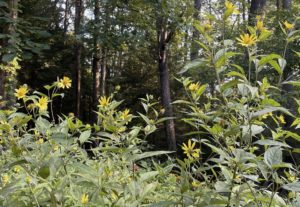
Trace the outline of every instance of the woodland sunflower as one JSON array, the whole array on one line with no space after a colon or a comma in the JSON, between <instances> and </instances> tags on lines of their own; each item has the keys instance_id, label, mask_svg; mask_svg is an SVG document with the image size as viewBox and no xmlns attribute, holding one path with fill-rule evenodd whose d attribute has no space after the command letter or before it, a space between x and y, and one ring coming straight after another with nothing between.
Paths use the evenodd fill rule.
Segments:
<instances>
[{"instance_id":1,"label":"woodland sunflower","mask_svg":"<svg viewBox=\"0 0 300 207\"><path fill-rule=\"evenodd\" d=\"M293 29L294 28L294 24L292 24L287 21L286 21L283 23L286 29L289 30Z\"/></svg>"},{"instance_id":2,"label":"woodland sunflower","mask_svg":"<svg viewBox=\"0 0 300 207\"><path fill-rule=\"evenodd\" d=\"M255 44L257 40L257 39L256 35L252 34L251 35L249 34L244 34L239 36L241 37L239 38L235 38L237 39L239 43L237 43L243 46L248 47Z\"/></svg>"},{"instance_id":3,"label":"woodland sunflower","mask_svg":"<svg viewBox=\"0 0 300 207\"><path fill-rule=\"evenodd\" d=\"M195 149L195 148L196 142L192 142L191 140L188 140L187 146L184 142L182 148L184 154L186 154L189 159L198 158L199 158L200 149L196 149L198 148Z\"/></svg>"},{"instance_id":4,"label":"woodland sunflower","mask_svg":"<svg viewBox=\"0 0 300 207\"><path fill-rule=\"evenodd\" d=\"M18 101L19 99L23 99L26 95L28 93L28 89L27 86L23 85L24 86L19 87L21 88L15 89L15 93L13 94L17 97Z\"/></svg>"},{"instance_id":5,"label":"woodland sunflower","mask_svg":"<svg viewBox=\"0 0 300 207\"><path fill-rule=\"evenodd\" d=\"M71 87L72 80L69 78L65 76L63 78L59 80L58 85L57 83L58 88L64 88L62 89L66 88L67 88L67 89Z\"/></svg>"},{"instance_id":6,"label":"woodland sunflower","mask_svg":"<svg viewBox=\"0 0 300 207\"><path fill-rule=\"evenodd\" d=\"M39 111L43 111L47 110L48 102L48 98L46 97L41 97L40 99L39 97L38 103L35 105L41 110Z\"/></svg>"},{"instance_id":7,"label":"woodland sunflower","mask_svg":"<svg viewBox=\"0 0 300 207\"><path fill-rule=\"evenodd\" d=\"M81 197L81 201L80 199L81 203L81 204L85 205L86 204L89 202L89 196L88 195L84 193Z\"/></svg>"},{"instance_id":8,"label":"woodland sunflower","mask_svg":"<svg viewBox=\"0 0 300 207\"><path fill-rule=\"evenodd\" d=\"M106 96L102 96L101 98L100 96L99 103L101 107L105 107L109 105L110 101L110 97L107 98Z\"/></svg>"}]
</instances>

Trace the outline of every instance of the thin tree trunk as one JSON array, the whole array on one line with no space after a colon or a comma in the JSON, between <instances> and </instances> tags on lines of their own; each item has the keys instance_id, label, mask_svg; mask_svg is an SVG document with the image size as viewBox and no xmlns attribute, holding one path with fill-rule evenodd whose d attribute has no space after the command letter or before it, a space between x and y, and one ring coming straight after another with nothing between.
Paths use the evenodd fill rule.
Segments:
<instances>
[{"instance_id":1,"label":"thin tree trunk","mask_svg":"<svg viewBox=\"0 0 300 207\"><path fill-rule=\"evenodd\" d=\"M243 0L242 3L242 14L243 22L247 21L246 20L246 4L245 0Z\"/></svg>"},{"instance_id":2,"label":"thin tree trunk","mask_svg":"<svg viewBox=\"0 0 300 207\"><path fill-rule=\"evenodd\" d=\"M94 11L94 46L93 44L94 49L93 60L92 64L93 76L93 110L96 111L97 111L98 99L99 99L100 91L100 54L99 37L98 32L99 34L99 30L96 24L98 24L100 20L100 0L95 0ZM97 114L95 113L94 112L92 118L93 120L91 121L96 122L97 120Z\"/></svg>"},{"instance_id":3,"label":"thin tree trunk","mask_svg":"<svg viewBox=\"0 0 300 207\"><path fill-rule=\"evenodd\" d=\"M103 51L103 55L101 59L101 79L100 86L101 96L106 96L106 89L107 85L106 87L107 71L107 51L105 48Z\"/></svg>"},{"instance_id":4,"label":"thin tree trunk","mask_svg":"<svg viewBox=\"0 0 300 207\"><path fill-rule=\"evenodd\" d=\"M157 34L158 56L158 64L160 80L161 100L165 111L164 116L167 117L173 117L173 111L171 103L170 85L169 80L169 73L167 65L167 46L173 34L169 31L168 31L166 27L167 21L166 19L162 17L158 17L157 22ZM165 121L165 129L167 141L169 150L176 150L176 142L175 127L174 120L172 119L170 120Z\"/></svg>"},{"instance_id":5,"label":"thin tree trunk","mask_svg":"<svg viewBox=\"0 0 300 207\"><path fill-rule=\"evenodd\" d=\"M11 21L9 23L0 26L1 33L6 34L12 35L15 33L16 29L16 21L18 17L18 8L19 0L7 0L6 2L8 6L7 10L8 14L8 19L9 17ZM9 97L9 95L7 92L6 86L8 83L8 79L9 75L7 72L0 68L0 95L2 99L0 99L0 109L5 108L7 104L8 105L12 105L14 101L13 97ZM11 46L11 47L15 47L17 45L13 45L15 41L11 41L8 39L4 39L0 41L0 42L3 48L5 48ZM12 86L11 88L14 88L16 84L16 81L12 81L14 82L11 82ZM0 59L0 60L3 65L7 64L7 62L3 62L2 60L2 56L1 54ZM7 51L8 54L11 51Z\"/></svg>"},{"instance_id":6,"label":"thin tree trunk","mask_svg":"<svg viewBox=\"0 0 300 207\"><path fill-rule=\"evenodd\" d=\"M255 19L256 15L262 15L264 12L264 8L266 4L266 0L251 0L251 3L249 13L249 25L255 25Z\"/></svg>"},{"instance_id":7,"label":"thin tree trunk","mask_svg":"<svg viewBox=\"0 0 300 207\"><path fill-rule=\"evenodd\" d=\"M276 5L277 11L279 11L281 6L280 5L280 0L276 0Z\"/></svg>"},{"instance_id":8,"label":"thin tree trunk","mask_svg":"<svg viewBox=\"0 0 300 207\"><path fill-rule=\"evenodd\" d=\"M292 2L292 0L283 0L283 9L288 10L289 10Z\"/></svg>"},{"instance_id":9,"label":"thin tree trunk","mask_svg":"<svg viewBox=\"0 0 300 207\"><path fill-rule=\"evenodd\" d=\"M80 111L81 91L81 80L82 70L81 65L82 45L81 38L78 39L75 46L75 60L76 80L76 106L75 110L76 116L80 117ZM75 34L77 37L80 36L81 32L81 23L83 15L83 0L76 0L75 3L75 23L74 27L75 29Z\"/></svg>"},{"instance_id":10,"label":"thin tree trunk","mask_svg":"<svg viewBox=\"0 0 300 207\"><path fill-rule=\"evenodd\" d=\"M65 0L65 4L64 17L64 29L63 27L64 33L64 35L65 37L68 30L68 25L69 25L68 21L70 9L69 6L70 8L69 3L70 3L69 0Z\"/></svg>"},{"instance_id":11,"label":"thin tree trunk","mask_svg":"<svg viewBox=\"0 0 300 207\"><path fill-rule=\"evenodd\" d=\"M200 49L198 44L194 41L199 39L199 33L194 27L192 37L192 44L191 48L190 59L193 60L197 58L198 56L199 49ZM193 16L194 20L200 20L201 3L201 0L194 0L194 14Z\"/></svg>"}]
</instances>

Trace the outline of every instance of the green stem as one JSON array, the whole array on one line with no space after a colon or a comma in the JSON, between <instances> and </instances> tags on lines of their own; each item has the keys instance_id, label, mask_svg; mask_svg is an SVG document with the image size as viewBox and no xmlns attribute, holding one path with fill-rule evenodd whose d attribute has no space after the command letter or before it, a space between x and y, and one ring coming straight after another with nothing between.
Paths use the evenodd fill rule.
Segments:
<instances>
[{"instance_id":1,"label":"green stem","mask_svg":"<svg viewBox=\"0 0 300 207\"><path fill-rule=\"evenodd\" d=\"M230 205L231 198L233 193L232 192L234 184L234 180L236 176L238 168L238 164L236 162L234 169L234 171L231 183L230 192L229 196L228 197L228 202L227 207L231 206Z\"/></svg>"},{"instance_id":2,"label":"green stem","mask_svg":"<svg viewBox=\"0 0 300 207\"><path fill-rule=\"evenodd\" d=\"M283 53L283 58L285 59L288 46L288 40L286 40L286 42ZM282 81L283 71L282 72L279 77L278 85L279 87Z\"/></svg>"},{"instance_id":3,"label":"green stem","mask_svg":"<svg viewBox=\"0 0 300 207\"><path fill-rule=\"evenodd\" d=\"M277 191L277 187L275 187L275 183L273 183L273 189L270 202L268 206L269 207L273 206L272 205L273 200L276 192ZM276 184L276 186L277 186L277 185Z\"/></svg>"},{"instance_id":4,"label":"green stem","mask_svg":"<svg viewBox=\"0 0 300 207\"><path fill-rule=\"evenodd\" d=\"M247 46L248 58L248 81L251 86L251 56L249 48Z\"/></svg>"}]
</instances>

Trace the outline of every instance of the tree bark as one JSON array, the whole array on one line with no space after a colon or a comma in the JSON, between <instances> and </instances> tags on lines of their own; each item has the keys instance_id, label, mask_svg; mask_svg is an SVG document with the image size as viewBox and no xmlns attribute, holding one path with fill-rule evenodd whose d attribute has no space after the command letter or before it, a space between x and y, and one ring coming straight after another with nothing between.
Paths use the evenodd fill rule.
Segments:
<instances>
[{"instance_id":1,"label":"tree bark","mask_svg":"<svg viewBox=\"0 0 300 207\"><path fill-rule=\"evenodd\" d=\"M94 11L94 43L93 48L94 46L92 67L93 73L93 110L96 111L97 111L98 100L100 95L100 54L99 35L99 28L95 25L99 23L100 19L100 0L95 0ZM96 122L97 120L97 114L95 113L94 112L92 118L93 120L91 121Z\"/></svg>"},{"instance_id":2,"label":"tree bark","mask_svg":"<svg viewBox=\"0 0 300 207\"><path fill-rule=\"evenodd\" d=\"M171 31L168 31L167 26L167 20L163 17L158 17L157 20L157 35L158 57L158 65L160 81L161 100L165 111L164 116L167 117L173 117L173 111L171 103L170 85L169 80L169 73L167 65L167 46L173 34ZM175 127L174 120L172 119L170 120L165 121L165 131L169 150L175 151L176 149L176 140Z\"/></svg>"},{"instance_id":3,"label":"tree bark","mask_svg":"<svg viewBox=\"0 0 300 207\"><path fill-rule=\"evenodd\" d=\"M277 11L279 11L281 7L280 4L281 6L280 1L281 0L276 0L276 5Z\"/></svg>"},{"instance_id":4,"label":"tree bark","mask_svg":"<svg viewBox=\"0 0 300 207\"><path fill-rule=\"evenodd\" d=\"M106 89L107 85L106 87L107 73L107 51L104 47L102 54L103 53L101 60L101 77L100 86L101 96L106 96Z\"/></svg>"},{"instance_id":5,"label":"tree bark","mask_svg":"<svg viewBox=\"0 0 300 207\"><path fill-rule=\"evenodd\" d=\"M69 24L68 21L70 11L69 4L70 4L69 0L65 0L65 4L64 17L64 25L63 29L64 33L64 37L66 37L66 32L67 34Z\"/></svg>"},{"instance_id":6,"label":"tree bark","mask_svg":"<svg viewBox=\"0 0 300 207\"><path fill-rule=\"evenodd\" d=\"M11 35L15 34L16 28L16 21L18 17L18 10L19 0L6 0L7 6L8 6L7 11L8 17L6 18L10 18L9 23L2 25L0 25L0 33ZM10 98L6 90L6 84L8 84L8 80L9 74L2 68L0 68L0 95L2 99L0 99L0 109L6 108L6 102L10 102L9 105L12 105L13 101L11 96ZM15 41L10 41L9 37L8 39L4 39L0 41L1 44L3 48L4 49L9 46L13 48L16 48ZM2 56L3 54L0 54L0 60L3 65L7 65L7 62L2 61ZM6 53L8 54L12 52L13 51L4 51L4 54ZM14 88L16 84L15 83L17 82L13 82L13 87L11 88Z\"/></svg>"},{"instance_id":7,"label":"tree bark","mask_svg":"<svg viewBox=\"0 0 300 207\"><path fill-rule=\"evenodd\" d=\"M197 58L198 56L199 49L200 49L198 44L194 41L198 39L199 39L199 33L194 27L192 37L192 44L191 48L190 59L193 60ZM194 12L193 16L194 20L200 20L201 2L202 4L201 0L194 0Z\"/></svg>"},{"instance_id":8,"label":"tree bark","mask_svg":"<svg viewBox=\"0 0 300 207\"><path fill-rule=\"evenodd\" d=\"M255 25L255 19L256 15L262 15L264 12L264 8L266 4L266 0L251 0L250 8L249 13L249 25Z\"/></svg>"},{"instance_id":9,"label":"tree bark","mask_svg":"<svg viewBox=\"0 0 300 207\"><path fill-rule=\"evenodd\" d=\"M292 0L283 0L283 9L288 10L289 10L292 2Z\"/></svg>"},{"instance_id":10,"label":"tree bark","mask_svg":"<svg viewBox=\"0 0 300 207\"><path fill-rule=\"evenodd\" d=\"M243 22L247 21L246 20L246 4L245 0L243 0L242 3L242 14Z\"/></svg>"},{"instance_id":11,"label":"tree bark","mask_svg":"<svg viewBox=\"0 0 300 207\"><path fill-rule=\"evenodd\" d=\"M81 63L82 47L81 36L80 38L81 32L81 23L83 15L83 0L76 0L75 3L75 20L74 24L75 34L78 39L77 40L75 47L75 60L76 80L76 102L75 113L77 117L80 117L80 113L81 89L81 78L82 72Z\"/></svg>"}]
</instances>

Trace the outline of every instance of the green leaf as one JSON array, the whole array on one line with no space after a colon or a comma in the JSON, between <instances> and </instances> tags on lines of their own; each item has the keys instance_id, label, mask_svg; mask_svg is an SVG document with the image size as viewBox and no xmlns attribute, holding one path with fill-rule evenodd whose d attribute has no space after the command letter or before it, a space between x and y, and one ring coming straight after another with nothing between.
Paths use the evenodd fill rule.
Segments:
<instances>
[{"instance_id":1,"label":"green leaf","mask_svg":"<svg viewBox=\"0 0 300 207\"><path fill-rule=\"evenodd\" d=\"M294 117L286 108L280 107L270 107L266 108L262 110L256 112L250 115L252 116L250 118L252 119L258 117L259 117L270 112L276 111L280 111L290 116Z\"/></svg>"},{"instance_id":2,"label":"green leaf","mask_svg":"<svg viewBox=\"0 0 300 207\"><path fill-rule=\"evenodd\" d=\"M175 153L171 151L154 151L152 152L145 152L141 154L136 154L130 157L130 160L135 161L151 157L160 155L164 155L172 153Z\"/></svg>"},{"instance_id":3,"label":"green leaf","mask_svg":"<svg viewBox=\"0 0 300 207\"><path fill-rule=\"evenodd\" d=\"M280 75L284 72L283 71L279 65L275 60L270 60L268 63L276 70L279 75Z\"/></svg>"},{"instance_id":4,"label":"green leaf","mask_svg":"<svg viewBox=\"0 0 300 207\"><path fill-rule=\"evenodd\" d=\"M282 59L282 57L280 55L276 54L269 54L269 55L262 57L258 63L258 66L261 66L266 64L270 62L269 61L276 59Z\"/></svg>"},{"instance_id":5,"label":"green leaf","mask_svg":"<svg viewBox=\"0 0 300 207\"><path fill-rule=\"evenodd\" d=\"M290 148L292 147L290 146L289 145L278 141L272 140L259 140L253 143L256 144L260 145L275 146L280 146Z\"/></svg>"},{"instance_id":6,"label":"green leaf","mask_svg":"<svg viewBox=\"0 0 300 207\"><path fill-rule=\"evenodd\" d=\"M152 204L148 207L165 207L176 206L177 204L177 202L171 201L163 201L153 204Z\"/></svg>"},{"instance_id":7,"label":"green leaf","mask_svg":"<svg viewBox=\"0 0 300 207\"><path fill-rule=\"evenodd\" d=\"M40 168L38 172L38 175L44 179L48 178L50 174L50 170L49 166L44 166Z\"/></svg>"},{"instance_id":8,"label":"green leaf","mask_svg":"<svg viewBox=\"0 0 300 207\"><path fill-rule=\"evenodd\" d=\"M271 168L276 165L278 165L282 163L282 149L279 147L273 147L269 148L265 153L264 156L264 160L267 165Z\"/></svg>"},{"instance_id":9,"label":"green leaf","mask_svg":"<svg viewBox=\"0 0 300 207\"><path fill-rule=\"evenodd\" d=\"M230 58L239 54L241 53L232 52L228 52L224 51L224 48L222 52L225 52L219 57L217 58L216 56L218 55L216 54L215 58L216 57L217 59L215 61L215 67L218 69L225 65L226 65L227 62L229 58Z\"/></svg>"},{"instance_id":10,"label":"green leaf","mask_svg":"<svg viewBox=\"0 0 300 207\"><path fill-rule=\"evenodd\" d=\"M300 148L296 148L291 151L294 153L300 153Z\"/></svg>"},{"instance_id":11,"label":"green leaf","mask_svg":"<svg viewBox=\"0 0 300 207\"><path fill-rule=\"evenodd\" d=\"M293 182L295 183L290 183L282 186L282 188L283 188L290 191L300 192L300 182Z\"/></svg>"},{"instance_id":12,"label":"green leaf","mask_svg":"<svg viewBox=\"0 0 300 207\"><path fill-rule=\"evenodd\" d=\"M207 64L207 60L203 59L196 59L194 60L183 67L183 69L177 74L182 74L186 72L191 69L197 68L201 66L203 66Z\"/></svg>"},{"instance_id":13,"label":"green leaf","mask_svg":"<svg viewBox=\"0 0 300 207\"><path fill-rule=\"evenodd\" d=\"M230 77L234 76L239 77L245 81L247 80L247 79L244 74L234 71L232 71L228 73L227 72L226 76Z\"/></svg>"},{"instance_id":14,"label":"green leaf","mask_svg":"<svg viewBox=\"0 0 300 207\"><path fill-rule=\"evenodd\" d=\"M82 132L79 138L79 141L82 145L84 143L90 138L91 134L91 130L87 130L87 131Z\"/></svg>"},{"instance_id":15,"label":"green leaf","mask_svg":"<svg viewBox=\"0 0 300 207\"><path fill-rule=\"evenodd\" d=\"M8 62L6 63L13 61L16 56L16 54L4 54L2 57L2 61L4 62Z\"/></svg>"},{"instance_id":16,"label":"green leaf","mask_svg":"<svg viewBox=\"0 0 300 207\"><path fill-rule=\"evenodd\" d=\"M296 140L300 142L300 135L299 135L296 133L291 132L287 132L286 135L285 139L286 138L294 138L292 139Z\"/></svg>"},{"instance_id":17,"label":"green leaf","mask_svg":"<svg viewBox=\"0 0 300 207\"><path fill-rule=\"evenodd\" d=\"M209 49L206 45L199 41L195 40L196 43L202 48L206 51L209 52Z\"/></svg>"}]
</instances>

